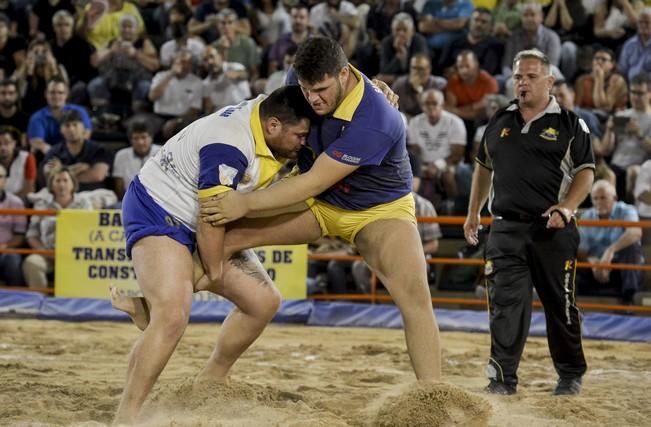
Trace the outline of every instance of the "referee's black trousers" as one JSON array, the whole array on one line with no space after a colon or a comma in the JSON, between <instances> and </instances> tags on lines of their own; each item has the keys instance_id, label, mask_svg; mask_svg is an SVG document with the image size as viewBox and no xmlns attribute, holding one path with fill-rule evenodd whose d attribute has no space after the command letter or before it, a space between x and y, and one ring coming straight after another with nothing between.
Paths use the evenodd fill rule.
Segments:
<instances>
[{"instance_id":1,"label":"referee's black trousers","mask_svg":"<svg viewBox=\"0 0 651 427\"><path fill-rule=\"evenodd\" d=\"M563 378L581 377L586 372L586 364L581 343L580 313L575 304L575 280L576 259L579 242L579 234L573 221L563 229L547 229L545 219L527 222L496 219L491 227L486 249L486 269L491 339L491 356L487 372L489 378L509 384L517 384L517 370L530 327L533 287L534 285L545 311L548 343L552 359L558 375Z\"/></svg>"}]
</instances>

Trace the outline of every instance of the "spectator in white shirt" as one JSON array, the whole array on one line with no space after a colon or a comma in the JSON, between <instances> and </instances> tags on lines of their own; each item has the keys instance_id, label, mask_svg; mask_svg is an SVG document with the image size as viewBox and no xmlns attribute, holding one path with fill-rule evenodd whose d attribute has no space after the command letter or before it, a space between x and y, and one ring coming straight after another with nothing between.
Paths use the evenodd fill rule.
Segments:
<instances>
[{"instance_id":1,"label":"spectator in white shirt","mask_svg":"<svg viewBox=\"0 0 651 427\"><path fill-rule=\"evenodd\" d=\"M192 52L193 56L196 61L200 60L206 47L201 38L188 36L186 24L182 22L176 22L170 26L171 39L162 44L160 51L160 63L163 68L167 68L170 67L177 53L184 48Z\"/></svg>"},{"instance_id":2,"label":"spectator in white shirt","mask_svg":"<svg viewBox=\"0 0 651 427\"><path fill-rule=\"evenodd\" d=\"M148 159L156 154L161 146L152 144L153 136L147 123L142 120L135 120L130 123L128 130L128 135L131 146L120 150L116 154L114 159L112 176L114 180L114 189L120 201L131 182Z\"/></svg>"},{"instance_id":3,"label":"spectator in white shirt","mask_svg":"<svg viewBox=\"0 0 651 427\"><path fill-rule=\"evenodd\" d=\"M237 104L251 97L251 89L249 83L246 78L247 74L246 68L240 63L224 61L223 55L214 47L208 46L205 50L203 56L203 65L208 73L202 83L203 87L202 91L204 110L207 114L229 105Z\"/></svg>"},{"instance_id":4,"label":"spectator in white shirt","mask_svg":"<svg viewBox=\"0 0 651 427\"><path fill-rule=\"evenodd\" d=\"M429 89L422 92L419 99L423 113L417 115L412 118L408 127L408 142L411 151L419 152L423 161L421 187L419 193L433 202L438 211L442 211L440 203L443 199L456 196L456 190L455 173L457 164L463 159L466 143L466 129L461 118L443 109L444 103L444 95L439 89Z\"/></svg>"},{"instance_id":5,"label":"spectator in white shirt","mask_svg":"<svg viewBox=\"0 0 651 427\"><path fill-rule=\"evenodd\" d=\"M162 127L162 138L166 140L195 119L202 109L202 80L193 73L193 53L186 49L182 49L176 55L171 69L159 72L154 76L148 98L154 103L154 112L165 121Z\"/></svg>"}]
</instances>

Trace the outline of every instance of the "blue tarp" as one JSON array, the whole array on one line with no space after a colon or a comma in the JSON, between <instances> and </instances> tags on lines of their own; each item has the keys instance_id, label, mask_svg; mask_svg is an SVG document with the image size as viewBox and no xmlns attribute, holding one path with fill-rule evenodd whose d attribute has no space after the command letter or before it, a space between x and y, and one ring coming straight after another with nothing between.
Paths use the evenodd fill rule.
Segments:
<instances>
[{"instance_id":1,"label":"blue tarp","mask_svg":"<svg viewBox=\"0 0 651 427\"><path fill-rule=\"evenodd\" d=\"M26 316L33 317L38 315L44 296L37 293L26 293L7 291L0 291L0 316Z\"/></svg>"},{"instance_id":2,"label":"blue tarp","mask_svg":"<svg viewBox=\"0 0 651 427\"><path fill-rule=\"evenodd\" d=\"M402 322L399 311L395 305L380 304L376 305L355 303L298 300L294 301L284 301L275 317L273 322L305 324L311 326L339 326L401 328ZM105 320L128 320L127 315L113 309L108 300L63 298L51 298L35 293L0 291L0 317L13 317L17 316L74 321ZM583 332L584 337L594 339L637 341L651 342L651 317L643 317L596 313L588 313L584 315ZM435 313L441 330L449 331L488 332L488 317L486 311L436 309ZM192 322L222 322L233 306L229 301L194 301L191 316ZM543 312L533 312L530 336L545 336L545 321Z\"/></svg>"}]
</instances>

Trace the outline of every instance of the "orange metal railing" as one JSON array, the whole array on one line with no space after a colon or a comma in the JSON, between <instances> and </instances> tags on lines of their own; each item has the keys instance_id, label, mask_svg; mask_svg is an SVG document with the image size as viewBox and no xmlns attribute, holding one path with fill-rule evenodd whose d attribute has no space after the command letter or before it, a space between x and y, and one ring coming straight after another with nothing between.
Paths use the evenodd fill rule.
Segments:
<instances>
[{"instance_id":1,"label":"orange metal railing","mask_svg":"<svg viewBox=\"0 0 651 427\"><path fill-rule=\"evenodd\" d=\"M377 276L373 273L371 279L371 294L332 294L314 295L309 298L320 300L346 300L378 302L391 302L392 298L388 295L377 293ZM600 227L632 227L651 228L651 221L591 220L577 220L577 226ZM651 307L633 306L583 302L578 304L582 309L595 310L622 311L644 313L651 313ZM651 265L613 264L602 264L586 262L577 262L577 268L595 268L651 271ZM470 298L456 298L436 297L431 299L433 304L448 305L481 306L485 305L487 301ZM11 209L0 209L0 215L23 215L54 216L59 212L55 210ZM427 263L434 264L461 265L483 265L484 261L480 259L430 258ZM417 221L427 223L437 223L447 225L463 225L465 217L440 216L438 217L419 217ZM331 260L346 261L363 260L361 256L347 255L309 254L308 259L327 261ZM0 249L0 253L39 254L46 256L55 256L55 250L40 250L21 248L7 248ZM30 289L10 287L0 287L0 289L37 291L47 294L53 294L53 289ZM491 217L481 217L481 224L488 225L493 221ZM534 306L540 306L539 302L535 302Z\"/></svg>"}]
</instances>

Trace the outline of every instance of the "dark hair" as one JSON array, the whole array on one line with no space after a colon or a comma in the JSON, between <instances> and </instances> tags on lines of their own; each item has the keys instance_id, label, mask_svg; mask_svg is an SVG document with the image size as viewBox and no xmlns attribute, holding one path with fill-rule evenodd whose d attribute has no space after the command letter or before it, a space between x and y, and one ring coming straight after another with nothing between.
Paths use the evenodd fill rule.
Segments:
<instances>
[{"instance_id":1,"label":"dark hair","mask_svg":"<svg viewBox=\"0 0 651 427\"><path fill-rule=\"evenodd\" d=\"M285 53L285 55L295 56L297 52L298 48L298 46L294 45L292 45L288 47Z\"/></svg>"},{"instance_id":2,"label":"dark hair","mask_svg":"<svg viewBox=\"0 0 651 427\"><path fill-rule=\"evenodd\" d=\"M10 20L6 14L1 12L0 13L0 23L4 23L7 27L10 25Z\"/></svg>"},{"instance_id":3,"label":"dark hair","mask_svg":"<svg viewBox=\"0 0 651 427\"><path fill-rule=\"evenodd\" d=\"M630 82L629 83L629 87L635 85L645 85L649 88L651 89L651 75L647 73L640 73L631 78Z\"/></svg>"},{"instance_id":4,"label":"dark hair","mask_svg":"<svg viewBox=\"0 0 651 427\"><path fill-rule=\"evenodd\" d=\"M83 124L84 122L80 112L75 109L70 109L63 111L63 112L59 120L60 125L61 125L72 122L79 122Z\"/></svg>"},{"instance_id":5,"label":"dark hair","mask_svg":"<svg viewBox=\"0 0 651 427\"><path fill-rule=\"evenodd\" d=\"M17 144L20 139L20 136L15 128L8 126L0 126L0 136L6 134L10 135L13 140Z\"/></svg>"},{"instance_id":6,"label":"dark hair","mask_svg":"<svg viewBox=\"0 0 651 427\"><path fill-rule=\"evenodd\" d=\"M309 11L310 7L307 2L298 0L300 1L298 1L292 2L292 3L289 8L290 13L291 11L291 9L305 9Z\"/></svg>"},{"instance_id":7,"label":"dark hair","mask_svg":"<svg viewBox=\"0 0 651 427\"><path fill-rule=\"evenodd\" d=\"M294 63L294 68L299 79L308 83L313 84L318 82L326 76L336 77L340 70L349 63L342 48L338 42L330 38L322 37L311 37L299 46Z\"/></svg>"},{"instance_id":8,"label":"dark hair","mask_svg":"<svg viewBox=\"0 0 651 427\"><path fill-rule=\"evenodd\" d=\"M49 85L53 84L57 84L61 83L65 85L67 87L69 87L68 84L67 80L62 76L59 74L58 74L54 76L49 80L48 79L47 85L49 88Z\"/></svg>"},{"instance_id":9,"label":"dark hair","mask_svg":"<svg viewBox=\"0 0 651 427\"><path fill-rule=\"evenodd\" d=\"M605 47L601 46L597 48L596 48L594 52L593 56L597 54L599 52L603 52L608 54L611 60L611 61L616 62L616 58L617 60L615 53L612 49Z\"/></svg>"},{"instance_id":10,"label":"dark hair","mask_svg":"<svg viewBox=\"0 0 651 427\"><path fill-rule=\"evenodd\" d=\"M475 52L469 49L465 49L463 50L462 50L458 53L457 54L455 58L469 56L473 58L475 62L479 64L479 61L477 56Z\"/></svg>"},{"instance_id":11,"label":"dark hair","mask_svg":"<svg viewBox=\"0 0 651 427\"><path fill-rule=\"evenodd\" d=\"M313 110L305 98L299 86L292 85L282 87L275 90L265 99L260 103L260 116L262 120L272 117L276 117L282 124L296 124L301 120L306 118L312 120L315 116Z\"/></svg>"},{"instance_id":12,"label":"dark hair","mask_svg":"<svg viewBox=\"0 0 651 427\"><path fill-rule=\"evenodd\" d=\"M492 15L492 11L485 7L478 7L473 10L473 13L477 13L484 14Z\"/></svg>"},{"instance_id":13,"label":"dark hair","mask_svg":"<svg viewBox=\"0 0 651 427\"><path fill-rule=\"evenodd\" d=\"M152 135L151 129L150 129L148 123L143 120L133 120L128 126L127 134L129 138L135 133L146 133Z\"/></svg>"},{"instance_id":14,"label":"dark hair","mask_svg":"<svg viewBox=\"0 0 651 427\"><path fill-rule=\"evenodd\" d=\"M432 64L432 59L428 53L419 52L411 56L410 62L414 59L422 58L426 60L427 60L430 65L431 68Z\"/></svg>"},{"instance_id":15,"label":"dark hair","mask_svg":"<svg viewBox=\"0 0 651 427\"><path fill-rule=\"evenodd\" d=\"M6 78L1 80L0 81L0 87L13 86L14 86L14 88L18 89L18 87L16 81L13 80L8 78Z\"/></svg>"},{"instance_id":16,"label":"dark hair","mask_svg":"<svg viewBox=\"0 0 651 427\"><path fill-rule=\"evenodd\" d=\"M184 22L174 22L169 28L171 38L175 40L181 39L187 35L187 28Z\"/></svg>"}]
</instances>

